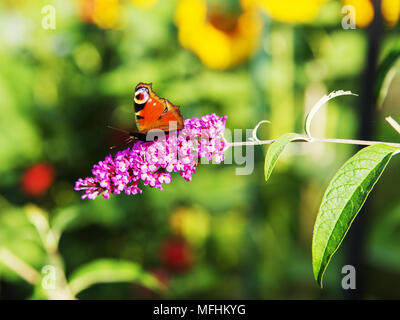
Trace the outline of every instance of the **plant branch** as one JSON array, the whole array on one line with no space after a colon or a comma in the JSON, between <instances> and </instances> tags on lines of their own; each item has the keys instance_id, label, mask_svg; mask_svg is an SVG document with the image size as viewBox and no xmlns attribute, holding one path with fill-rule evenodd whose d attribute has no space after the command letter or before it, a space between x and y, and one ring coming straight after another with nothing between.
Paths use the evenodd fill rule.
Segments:
<instances>
[{"instance_id":1,"label":"plant branch","mask_svg":"<svg viewBox=\"0 0 400 320\"><path fill-rule=\"evenodd\" d=\"M310 129L312 120L314 116L317 112L325 103L334 98L339 96L346 95L357 95L349 91L340 90L332 92L328 95L326 95L319 100L313 107L307 116L305 122L305 132L307 136L296 138L290 142L324 142L328 143L349 144L355 145L368 146L378 144L385 144L391 146L400 148L400 143L385 142L379 141L358 140L348 139L313 138L311 134ZM253 130L252 137L249 141L233 142L228 142L224 139L226 145L225 150L229 148L229 147L246 146L263 145L275 143L275 139L267 140L258 140L256 133L259 127L263 123L270 123L266 120L261 120L256 126ZM400 126L392 117L387 117L386 120L400 135Z\"/></svg>"},{"instance_id":2,"label":"plant branch","mask_svg":"<svg viewBox=\"0 0 400 320\"><path fill-rule=\"evenodd\" d=\"M340 139L318 138L310 138L305 137L301 138L297 138L291 142L320 142L333 143L344 144L361 145L366 146L378 144L384 144L400 148L400 143L396 143L379 141L356 140L350 139ZM226 142L226 149L230 147L246 146L253 145L265 145L274 143L276 140L272 139L272 140L245 141L235 142Z\"/></svg>"},{"instance_id":3,"label":"plant branch","mask_svg":"<svg viewBox=\"0 0 400 320\"><path fill-rule=\"evenodd\" d=\"M40 274L35 269L15 255L6 248L0 248L0 262L12 270L22 278L30 284L35 285L40 278Z\"/></svg>"},{"instance_id":4,"label":"plant branch","mask_svg":"<svg viewBox=\"0 0 400 320\"><path fill-rule=\"evenodd\" d=\"M390 116L388 117L385 118L385 119L393 128L396 132L400 134L400 127L399 123L398 123Z\"/></svg>"},{"instance_id":5,"label":"plant branch","mask_svg":"<svg viewBox=\"0 0 400 320\"><path fill-rule=\"evenodd\" d=\"M321 142L330 143L347 144L364 146L368 146L378 144L384 144L395 147L400 148L400 143L377 141L347 139L318 138L315 138L310 135L309 127L310 127L313 116L320 107L327 101L339 95L352 94L351 92L347 91L336 91L327 96L324 96L313 108L312 112L307 116L306 123L305 127L307 136L299 137L295 138L290 142ZM265 145L274 143L276 141L275 139L267 140L259 140L256 135L256 131L262 123L270 123L266 120L264 120L259 122L253 130L253 137L249 141L229 142L224 138L223 139L226 145L225 150L231 147L244 146ZM400 134L400 124L396 122L393 118L389 116L384 119Z\"/></svg>"}]
</instances>

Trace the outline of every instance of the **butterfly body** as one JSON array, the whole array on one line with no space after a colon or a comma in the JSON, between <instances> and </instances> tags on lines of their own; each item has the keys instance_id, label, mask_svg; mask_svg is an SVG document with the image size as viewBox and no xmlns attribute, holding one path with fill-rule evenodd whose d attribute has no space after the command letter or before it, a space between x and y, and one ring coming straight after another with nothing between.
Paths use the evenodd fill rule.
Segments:
<instances>
[{"instance_id":1,"label":"butterfly body","mask_svg":"<svg viewBox=\"0 0 400 320\"><path fill-rule=\"evenodd\" d=\"M172 130L178 130L183 128L183 118L179 110L179 106L174 105L167 99L159 97L152 89L152 84L140 83L135 87L134 104L136 125L138 130L137 132L132 132L131 135L136 137L141 140L145 140L146 134L151 130L159 130L166 133Z\"/></svg>"}]
</instances>

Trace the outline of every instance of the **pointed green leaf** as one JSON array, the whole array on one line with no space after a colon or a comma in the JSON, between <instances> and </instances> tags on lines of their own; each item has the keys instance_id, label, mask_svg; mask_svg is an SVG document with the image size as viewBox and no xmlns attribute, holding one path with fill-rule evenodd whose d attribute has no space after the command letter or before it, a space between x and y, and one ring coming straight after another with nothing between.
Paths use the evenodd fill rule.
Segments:
<instances>
[{"instance_id":1,"label":"pointed green leaf","mask_svg":"<svg viewBox=\"0 0 400 320\"><path fill-rule=\"evenodd\" d=\"M322 278L332 256L337 250L346 234L351 224L363 205L367 197L378 180L392 156L398 148L382 144L377 144L365 148L361 150L346 162L339 170L331 181L325 193L315 222L312 243L312 255L314 275L319 285L322 287Z\"/></svg>"},{"instance_id":2,"label":"pointed green leaf","mask_svg":"<svg viewBox=\"0 0 400 320\"><path fill-rule=\"evenodd\" d=\"M375 100L378 107L382 106L384 99L385 99L390 85L398 68L396 68L398 62L400 58L400 40L394 44L394 45L389 52L385 57L379 67L374 90Z\"/></svg>"},{"instance_id":3,"label":"pointed green leaf","mask_svg":"<svg viewBox=\"0 0 400 320\"><path fill-rule=\"evenodd\" d=\"M280 155L284 149L286 145L292 141L307 141L308 139L296 133L286 133L280 137L274 142L269 146L265 159L264 169L265 177L266 182L271 174Z\"/></svg>"},{"instance_id":4,"label":"pointed green leaf","mask_svg":"<svg viewBox=\"0 0 400 320\"><path fill-rule=\"evenodd\" d=\"M99 259L84 265L79 268L73 273L69 279L69 285L71 292L75 295L93 285L97 283L135 282L152 289L160 289L161 286L158 280L151 274L145 271L139 264L128 261L108 259Z\"/></svg>"}]
</instances>

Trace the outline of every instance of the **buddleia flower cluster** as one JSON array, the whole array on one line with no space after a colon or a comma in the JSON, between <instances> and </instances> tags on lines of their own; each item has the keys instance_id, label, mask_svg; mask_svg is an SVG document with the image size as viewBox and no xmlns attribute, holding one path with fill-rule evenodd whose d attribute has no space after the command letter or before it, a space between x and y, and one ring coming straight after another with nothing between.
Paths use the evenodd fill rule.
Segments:
<instances>
[{"instance_id":1,"label":"buddleia flower cluster","mask_svg":"<svg viewBox=\"0 0 400 320\"><path fill-rule=\"evenodd\" d=\"M184 123L184 128L176 132L168 134L149 142L143 141L138 141L131 147L112 155L107 156L104 160L93 166L92 171L92 176L77 180L74 187L76 191L84 191L82 199L94 199L101 194L105 199L109 199L111 194L120 194L124 192L129 195L135 195L142 192L143 185L163 190L163 184L169 184L172 179L171 172L178 172L187 182L191 180L201 158L205 158L214 163L219 163L223 161L225 144L223 137L227 116L219 117L215 113L198 118L186 119Z\"/></svg>"}]
</instances>

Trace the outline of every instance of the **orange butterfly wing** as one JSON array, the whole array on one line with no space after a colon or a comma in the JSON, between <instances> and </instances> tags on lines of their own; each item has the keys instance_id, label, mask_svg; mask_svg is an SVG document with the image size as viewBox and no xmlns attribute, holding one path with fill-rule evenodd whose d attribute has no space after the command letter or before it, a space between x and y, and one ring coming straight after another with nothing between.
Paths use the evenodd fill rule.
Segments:
<instances>
[{"instance_id":1,"label":"orange butterfly wing","mask_svg":"<svg viewBox=\"0 0 400 320\"><path fill-rule=\"evenodd\" d=\"M135 116L139 134L140 133L145 133L153 129L158 129L167 132L173 129L182 129L184 125L183 122L183 118L179 110L179 106L173 105L169 100L161 98L155 94L152 88L152 84L139 83L135 89Z\"/></svg>"}]
</instances>

